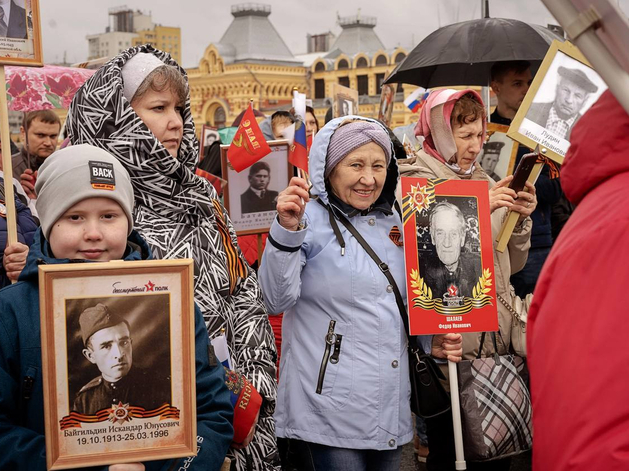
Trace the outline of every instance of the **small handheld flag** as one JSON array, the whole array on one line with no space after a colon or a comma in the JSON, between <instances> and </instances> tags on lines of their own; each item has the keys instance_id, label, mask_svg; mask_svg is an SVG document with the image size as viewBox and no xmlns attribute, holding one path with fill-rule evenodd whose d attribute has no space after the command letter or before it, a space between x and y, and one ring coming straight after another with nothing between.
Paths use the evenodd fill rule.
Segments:
<instances>
[{"instance_id":1,"label":"small handheld flag","mask_svg":"<svg viewBox=\"0 0 629 471\"><path fill-rule=\"evenodd\" d=\"M252 106L250 105L243 116L242 120L227 152L227 156L234 169L239 172L249 167L259 160L268 155L271 151L258 125L253 112Z\"/></svg>"},{"instance_id":2,"label":"small handheld flag","mask_svg":"<svg viewBox=\"0 0 629 471\"><path fill-rule=\"evenodd\" d=\"M413 92L404 100L404 104L414 113L419 111L423 105L430 92L430 90L419 87Z\"/></svg>"}]
</instances>

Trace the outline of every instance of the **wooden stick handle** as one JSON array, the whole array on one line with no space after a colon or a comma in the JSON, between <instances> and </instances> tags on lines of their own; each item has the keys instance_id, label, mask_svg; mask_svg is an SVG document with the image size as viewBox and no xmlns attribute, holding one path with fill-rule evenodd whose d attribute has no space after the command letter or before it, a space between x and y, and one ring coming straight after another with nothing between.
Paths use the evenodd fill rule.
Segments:
<instances>
[{"instance_id":1,"label":"wooden stick handle","mask_svg":"<svg viewBox=\"0 0 629 471\"><path fill-rule=\"evenodd\" d=\"M17 242L17 223L14 194L13 181L13 172L11 158L11 152L8 113L8 107L5 88L6 86L5 71L4 66L0 66L0 85L2 85L2 90L0 90L0 142L2 149L2 167L4 175L4 188L7 225L7 246Z\"/></svg>"}]
</instances>

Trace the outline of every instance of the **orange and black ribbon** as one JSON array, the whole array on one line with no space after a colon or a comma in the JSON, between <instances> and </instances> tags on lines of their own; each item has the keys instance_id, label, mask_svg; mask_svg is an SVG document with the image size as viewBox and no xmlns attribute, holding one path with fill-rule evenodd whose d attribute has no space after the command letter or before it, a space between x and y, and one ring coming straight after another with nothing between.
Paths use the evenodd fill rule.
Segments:
<instances>
[{"instance_id":1,"label":"orange and black ribbon","mask_svg":"<svg viewBox=\"0 0 629 471\"><path fill-rule=\"evenodd\" d=\"M559 164L551 159L538 153L537 163L547 164L549 171L549 178L552 179L558 178L560 175Z\"/></svg>"},{"instance_id":2,"label":"orange and black ribbon","mask_svg":"<svg viewBox=\"0 0 629 471\"><path fill-rule=\"evenodd\" d=\"M108 408L97 412L95 415L88 415L72 412L60 420L60 429L63 430L71 428L81 428L81 423L97 423L109 420L113 409ZM160 420L167 419L179 420L180 413L179 409L168 404L165 404L160 407L155 409L149 410L136 406L132 406L128 407L129 419L138 418L150 418L159 417Z\"/></svg>"}]
</instances>

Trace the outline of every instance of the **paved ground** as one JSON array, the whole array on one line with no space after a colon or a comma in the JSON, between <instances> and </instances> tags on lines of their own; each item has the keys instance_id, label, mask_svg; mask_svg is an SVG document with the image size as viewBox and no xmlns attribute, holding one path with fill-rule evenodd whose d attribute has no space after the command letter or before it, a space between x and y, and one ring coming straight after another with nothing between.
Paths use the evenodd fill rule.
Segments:
<instances>
[{"instance_id":1,"label":"paved ground","mask_svg":"<svg viewBox=\"0 0 629 471\"><path fill-rule=\"evenodd\" d=\"M412 442L404 447L403 453L402 464L400 470L403 471L426 471L425 465L418 463L413 452L413 445ZM510 471L531 471L531 452L519 455L512 460Z\"/></svg>"}]
</instances>

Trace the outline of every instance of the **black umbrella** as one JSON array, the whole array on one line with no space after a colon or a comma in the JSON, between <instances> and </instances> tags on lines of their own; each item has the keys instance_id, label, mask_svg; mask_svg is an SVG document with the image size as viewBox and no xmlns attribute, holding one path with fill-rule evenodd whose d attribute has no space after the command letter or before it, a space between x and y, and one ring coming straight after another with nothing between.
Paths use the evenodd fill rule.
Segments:
<instances>
[{"instance_id":1,"label":"black umbrella","mask_svg":"<svg viewBox=\"0 0 629 471\"><path fill-rule=\"evenodd\" d=\"M492 18L483 18L449 25L434 31L412 50L387 79L386 83L407 83L429 88L443 86L468 85L488 85L491 65L497 61L524 60L530 61L534 72L543 59L553 39L564 41L561 37L542 26L528 24L514 19Z\"/></svg>"}]
</instances>

